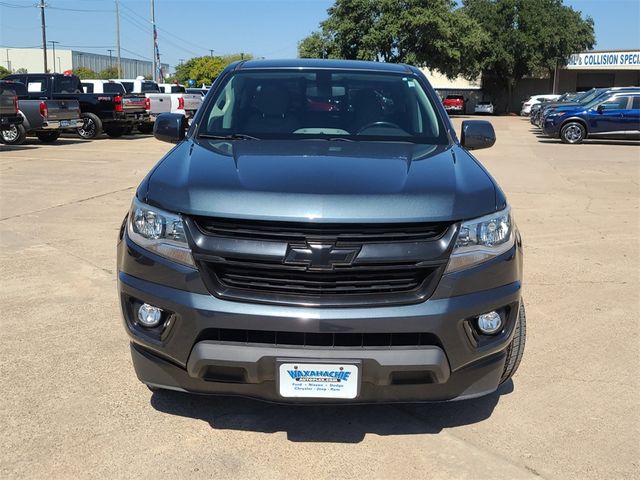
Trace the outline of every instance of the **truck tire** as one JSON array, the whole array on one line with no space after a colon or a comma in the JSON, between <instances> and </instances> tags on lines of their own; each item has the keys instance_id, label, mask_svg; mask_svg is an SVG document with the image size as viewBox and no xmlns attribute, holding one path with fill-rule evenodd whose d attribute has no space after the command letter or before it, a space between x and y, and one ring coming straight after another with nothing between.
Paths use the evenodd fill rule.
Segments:
<instances>
[{"instance_id":1,"label":"truck tire","mask_svg":"<svg viewBox=\"0 0 640 480\"><path fill-rule=\"evenodd\" d=\"M142 123L144 124L139 124L137 127L138 131L143 134L148 134L152 133L153 129L153 123Z\"/></svg>"},{"instance_id":2,"label":"truck tire","mask_svg":"<svg viewBox=\"0 0 640 480\"><path fill-rule=\"evenodd\" d=\"M37 133L36 131L36 136L41 142L46 143L52 143L56 141L60 136L60 131L38 131Z\"/></svg>"},{"instance_id":3,"label":"truck tire","mask_svg":"<svg viewBox=\"0 0 640 480\"><path fill-rule=\"evenodd\" d=\"M93 139L97 137L101 134L103 129L102 122L99 117L94 114L90 113L82 113L81 117L83 121L83 125L77 128L77 132L80 137L84 139Z\"/></svg>"},{"instance_id":4,"label":"truck tire","mask_svg":"<svg viewBox=\"0 0 640 480\"><path fill-rule=\"evenodd\" d=\"M11 125L9 129L5 130L2 130L1 135L2 142L8 145L20 145L24 143L26 139L26 131L23 125Z\"/></svg>"},{"instance_id":5,"label":"truck tire","mask_svg":"<svg viewBox=\"0 0 640 480\"><path fill-rule=\"evenodd\" d=\"M518 368L524 353L526 340L526 316L524 304L521 302L516 323L513 340L512 341L507 348L506 353L507 353L506 357L504 370L500 381L500 385L506 382L514 375Z\"/></svg>"},{"instance_id":6,"label":"truck tire","mask_svg":"<svg viewBox=\"0 0 640 480\"><path fill-rule=\"evenodd\" d=\"M582 123L575 121L570 121L561 127L560 139L563 143L570 144L579 144L585 139L586 135L586 129Z\"/></svg>"},{"instance_id":7,"label":"truck tire","mask_svg":"<svg viewBox=\"0 0 640 480\"><path fill-rule=\"evenodd\" d=\"M112 138L117 138L122 136L125 132L125 128L121 126L108 126L104 128L104 130L107 135Z\"/></svg>"}]
</instances>

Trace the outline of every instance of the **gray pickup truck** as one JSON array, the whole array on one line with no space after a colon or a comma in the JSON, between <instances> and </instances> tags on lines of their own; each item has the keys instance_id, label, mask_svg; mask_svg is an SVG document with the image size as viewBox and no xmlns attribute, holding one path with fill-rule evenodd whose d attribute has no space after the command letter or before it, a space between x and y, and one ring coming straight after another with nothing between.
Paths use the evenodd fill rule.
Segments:
<instances>
[{"instance_id":1,"label":"gray pickup truck","mask_svg":"<svg viewBox=\"0 0 640 480\"><path fill-rule=\"evenodd\" d=\"M0 82L0 130L5 130L9 129L14 125L22 123L22 118L19 114L18 109L18 103L17 96L14 89L9 87L5 86L4 82Z\"/></svg>"},{"instance_id":2,"label":"gray pickup truck","mask_svg":"<svg viewBox=\"0 0 640 480\"><path fill-rule=\"evenodd\" d=\"M82 124L80 117L80 108L78 100L57 100L45 98L34 99L29 97L26 87L21 82L7 81L0 82L5 88L14 90L18 97L19 113L22 118L22 123L13 125L1 133L2 140L5 144L16 145L23 144L28 134L33 134L41 141L45 143L55 142L64 129L73 129Z\"/></svg>"},{"instance_id":3,"label":"gray pickup truck","mask_svg":"<svg viewBox=\"0 0 640 480\"><path fill-rule=\"evenodd\" d=\"M447 401L488 395L513 377L525 350L526 322L522 293L522 241L502 189L469 150L491 147L497 138L489 121L463 120L459 138L433 88L419 68L408 65L337 60L298 59L294 60L252 60L231 64L217 79L189 126L184 114L162 113L154 124L154 137L178 144L157 163L139 186L120 231L117 257L120 301L136 374L151 389L248 396L283 403Z\"/></svg>"}]
</instances>

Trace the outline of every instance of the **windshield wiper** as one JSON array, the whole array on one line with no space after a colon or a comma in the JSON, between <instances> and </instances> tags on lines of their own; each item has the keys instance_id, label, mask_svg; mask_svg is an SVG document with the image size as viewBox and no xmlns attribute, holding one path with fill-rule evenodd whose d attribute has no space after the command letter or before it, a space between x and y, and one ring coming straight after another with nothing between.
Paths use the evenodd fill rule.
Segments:
<instances>
[{"instance_id":1,"label":"windshield wiper","mask_svg":"<svg viewBox=\"0 0 640 480\"><path fill-rule=\"evenodd\" d=\"M223 140L260 140L260 138L245 134L239 133L227 135L198 134L198 138L214 139Z\"/></svg>"}]
</instances>

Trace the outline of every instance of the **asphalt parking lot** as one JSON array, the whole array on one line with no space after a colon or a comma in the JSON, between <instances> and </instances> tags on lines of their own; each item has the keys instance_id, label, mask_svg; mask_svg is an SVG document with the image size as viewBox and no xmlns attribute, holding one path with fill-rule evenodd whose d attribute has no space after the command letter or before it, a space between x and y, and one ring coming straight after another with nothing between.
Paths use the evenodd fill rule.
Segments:
<instances>
[{"instance_id":1,"label":"asphalt parking lot","mask_svg":"<svg viewBox=\"0 0 640 480\"><path fill-rule=\"evenodd\" d=\"M116 297L115 247L117 232L138 183L170 145L142 136L86 142L69 136L54 145L43 145L33 138L21 147L0 146L0 319L0 478L149 478L161 475L176 478L558 478L637 478L640 474L638 348L640 211L639 206L640 144L602 141L573 146L534 136L526 118L499 117L492 119L498 135L496 147L476 153L507 192L525 243L525 296L528 318L528 342L524 360L513 382L492 396L457 403L381 406L288 407L235 398L198 397L172 392L151 394L134 376Z\"/></svg>"}]
</instances>

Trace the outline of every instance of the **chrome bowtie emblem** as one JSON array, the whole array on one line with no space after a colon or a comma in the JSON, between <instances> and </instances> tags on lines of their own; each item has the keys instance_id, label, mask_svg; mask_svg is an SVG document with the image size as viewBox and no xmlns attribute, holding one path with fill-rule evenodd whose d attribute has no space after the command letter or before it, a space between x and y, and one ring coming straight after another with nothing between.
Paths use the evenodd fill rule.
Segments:
<instances>
[{"instance_id":1,"label":"chrome bowtie emblem","mask_svg":"<svg viewBox=\"0 0 640 480\"><path fill-rule=\"evenodd\" d=\"M284 261L285 264L300 265L306 265L309 269L332 270L335 266L346 265L351 265L361 248L357 247L337 247L331 244L322 244L310 243L306 245L290 245Z\"/></svg>"}]
</instances>

